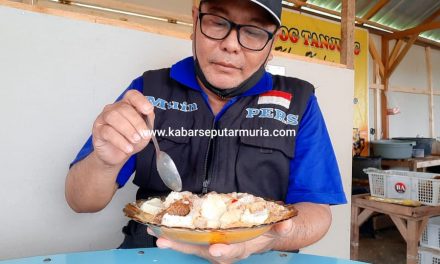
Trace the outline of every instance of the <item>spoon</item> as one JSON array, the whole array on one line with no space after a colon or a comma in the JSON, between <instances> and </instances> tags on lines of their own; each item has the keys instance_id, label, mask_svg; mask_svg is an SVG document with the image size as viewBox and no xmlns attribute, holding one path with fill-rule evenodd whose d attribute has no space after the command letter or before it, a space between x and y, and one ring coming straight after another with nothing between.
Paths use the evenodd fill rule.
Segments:
<instances>
[{"instance_id":1,"label":"spoon","mask_svg":"<svg viewBox=\"0 0 440 264\"><path fill-rule=\"evenodd\" d=\"M151 133L151 138L154 144L156 153L156 164L158 173L165 185L169 188L174 191L182 191L182 183L180 175L175 164L170 156L166 153L160 150L157 140L154 134L155 133ZM147 115L145 119L147 127L150 131L153 131Z\"/></svg>"}]
</instances>

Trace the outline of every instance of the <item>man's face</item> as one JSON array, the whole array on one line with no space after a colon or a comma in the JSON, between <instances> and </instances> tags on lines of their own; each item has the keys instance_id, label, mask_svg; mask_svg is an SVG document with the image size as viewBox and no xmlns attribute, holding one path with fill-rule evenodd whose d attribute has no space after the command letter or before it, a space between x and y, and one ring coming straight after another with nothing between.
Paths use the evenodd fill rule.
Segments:
<instances>
[{"instance_id":1,"label":"man's face","mask_svg":"<svg viewBox=\"0 0 440 264\"><path fill-rule=\"evenodd\" d=\"M198 17L198 9L194 8L193 15L194 25L196 25L194 38L195 52L201 68L207 80L216 87L226 89L236 87L251 76L265 61L269 53L272 46L271 40L262 51L255 51L247 49L241 46L237 38L237 30L232 30L228 36L222 40L217 40L211 39L202 34L200 27L200 21L197 21ZM246 0L213 0L202 4L201 12L213 14L221 16L237 24L249 25L253 25L271 32L275 32L276 26L268 16L265 10Z\"/></svg>"}]
</instances>

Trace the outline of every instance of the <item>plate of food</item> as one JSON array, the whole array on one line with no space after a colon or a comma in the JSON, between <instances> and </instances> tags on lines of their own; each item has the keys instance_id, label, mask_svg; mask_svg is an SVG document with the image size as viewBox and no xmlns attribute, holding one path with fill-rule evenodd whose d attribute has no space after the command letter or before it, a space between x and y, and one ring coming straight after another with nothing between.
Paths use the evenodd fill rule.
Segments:
<instances>
[{"instance_id":1,"label":"plate of food","mask_svg":"<svg viewBox=\"0 0 440 264\"><path fill-rule=\"evenodd\" d=\"M127 204L123 210L126 216L151 228L156 235L175 241L196 244L214 244L218 243L229 244L243 242L257 237L270 230L273 225L296 216L297 212L293 205L285 205L246 193L233 193L223 194L212 192L201 196L188 192L171 192L167 197L157 197L146 200L140 200Z\"/></svg>"}]
</instances>

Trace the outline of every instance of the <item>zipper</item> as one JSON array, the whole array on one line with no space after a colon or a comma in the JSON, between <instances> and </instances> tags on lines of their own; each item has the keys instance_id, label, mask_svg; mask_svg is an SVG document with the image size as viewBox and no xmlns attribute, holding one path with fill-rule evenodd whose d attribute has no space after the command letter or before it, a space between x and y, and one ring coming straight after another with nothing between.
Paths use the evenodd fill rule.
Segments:
<instances>
[{"instance_id":1,"label":"zipper","mask_svg":"<svg viewBox=\"0 0 440 264\"><path fill-rule=\"evenodd\" d=\"M213 149L214 149L213 145L214 138L210 137L209 140L207 150L205 155L204 172L204 177L203 184L202 193L205 194L208 192L209 182L210 184L211 174L212 163ZM214 117L214 119L211 128L211 132L216 126L216 121ZM209 162L209 167L208 165Z\"/></svg>"}]
</instances>

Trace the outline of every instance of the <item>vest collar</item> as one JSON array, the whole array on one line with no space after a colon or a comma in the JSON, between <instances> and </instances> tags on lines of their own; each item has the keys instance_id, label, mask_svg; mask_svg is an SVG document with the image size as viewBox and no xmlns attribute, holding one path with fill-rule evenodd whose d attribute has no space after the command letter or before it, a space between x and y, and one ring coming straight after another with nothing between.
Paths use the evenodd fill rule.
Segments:
<instances>
[{"instance_id":1,"label":"vest collar","mask_svg":"<svg viewBox=\"0 0 440 264\"><path fill-rule=\"evenodd\" d=\"M203 92L196 78L195 70L194 61L193 57L188 57L178 62L171 67L170 77L176 81L196 91ZM267 91L272 90L273 83L271 73L266 72L256 85L251 88L242 94L241 96L248 96L257 95L263 93Z\"/></svg>"}]
</instances>

